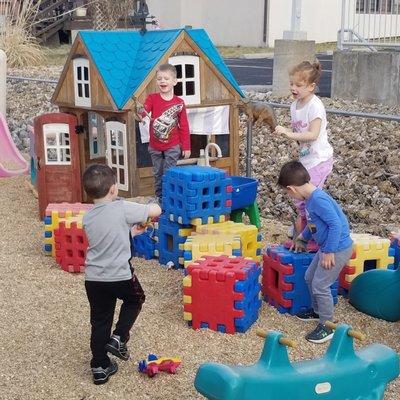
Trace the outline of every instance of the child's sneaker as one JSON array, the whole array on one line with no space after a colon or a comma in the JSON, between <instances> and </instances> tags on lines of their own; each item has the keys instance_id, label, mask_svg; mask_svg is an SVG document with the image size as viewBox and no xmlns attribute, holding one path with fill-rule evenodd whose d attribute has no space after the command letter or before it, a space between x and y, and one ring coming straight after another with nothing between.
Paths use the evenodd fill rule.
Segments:
<instances>
[{"instance_id":1,"label":"child's sneaker","mask_svg":"<svg viewBox=\"0 0 400 400\"><path fill-rule=\"evenodd\" d=\"M116 362L112 360L110 360L110 365L106 368L99 367L93 368L92 367L93 380L94 384L98 385L103 384L107 382L110 376L116 373L118 369L118 366Z\"/></svg>"},{"instance_id":2,"label":"child's sneaker","mask_svg":"<svg viewBox=\"0 0 400 400\"><path fill-rule=\"evenodd\" d=\"M126 343L121 341L120 336L116 335L112 335L109 341L105 346L106 350L115 356L125 361L129 360L129 352L127 348Z\"/></svg>"},{"instance_id":3,"label":"child's sneaker","mask_svg":"<svg viewBox=\"0 0 400 400\"><path fill-rule=\"evenodd\" d=\"M305 336L306 340L307 340L313 343L317 343L318 344L323 343L332 339L334 333L332 329L323 324L318 324L316 328Z\"/></svg>"},{"instance_id":4,"label":"child's sneaker","mask_svg":"<svg viewBox=\"0 0 400 400\"><path fill-rule=\"evenodd\" d=\"M306 311L300 312L297 314L296 315L297 318L303 321L308 321L319 320L319 315L312 310L308 310Z\"/></svg>"}]
</instances>

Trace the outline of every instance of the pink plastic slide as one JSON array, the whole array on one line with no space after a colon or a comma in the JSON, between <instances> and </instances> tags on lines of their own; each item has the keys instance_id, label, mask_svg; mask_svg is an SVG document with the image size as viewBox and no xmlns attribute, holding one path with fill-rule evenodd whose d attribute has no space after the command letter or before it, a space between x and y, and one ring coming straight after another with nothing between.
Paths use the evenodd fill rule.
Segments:
<instances>
[{"instance_id":1,"label":"pink plastic slide","mask_svg":"<svg viewBox=\"0 0 400 400\"><path fill-rule=\"evenodd\" d=\"M5 119L0 112L0 178L6 177L10 177L21 174L28 174L28 163L22 156L15 145L11 136Z\"/></svg>"}]
</instances>

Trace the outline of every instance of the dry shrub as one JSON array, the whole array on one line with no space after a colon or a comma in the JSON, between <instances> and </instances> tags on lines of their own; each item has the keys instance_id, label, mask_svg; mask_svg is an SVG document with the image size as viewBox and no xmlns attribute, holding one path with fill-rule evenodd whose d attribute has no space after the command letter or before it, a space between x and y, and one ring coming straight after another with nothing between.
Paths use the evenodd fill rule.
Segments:
<instances>
[{"instance_id":1,"label":"dry shrub","mask_svg":"<svg viewBox=\"0 0 400 400\"><path fill-rule=\"evenodd\" d=\"M37 65L43 62L44 56L42 50L35 37L31 35L29 27L34 17L38 10L38 6L40 2L36 2L33 0L25 0L20 7L17 7L15 1L7 2L2 2L2 13L4 16L4 25L0 32L0 48L6 53L7 59L7 65L10 67L20 67Z\"/></svg>"}]
</instances>

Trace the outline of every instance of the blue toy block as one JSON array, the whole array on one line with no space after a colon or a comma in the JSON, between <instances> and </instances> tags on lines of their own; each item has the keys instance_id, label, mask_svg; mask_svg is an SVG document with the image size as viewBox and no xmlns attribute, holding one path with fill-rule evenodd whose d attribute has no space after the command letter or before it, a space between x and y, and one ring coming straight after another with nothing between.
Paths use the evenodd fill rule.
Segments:
<instances>
[{"instance_id":1,"label":"blue toy block","mask_svg":"<svg viewBox=\"0 0 400 400\"><path fill-rule=\"evenodd\" d=\"M132 256L136 257L140 257L149 260L154 258L155 243L154 234L154 229L147 228L146 231L139 235L134 236L131 240L131 250Z\"/></svg>"},{"instance_id":2,"label":"blue toy block","mask_svg":"<svg viewBox=\"0 0 400 400\"><path fill-rule=\"evenodd\" d=\"M171 261L175 267L183 266L183 256L184 258L183 245L188 237L194 229L191 226L178 224L180 223L170 221L166 214L163 213L156 224L155 237L156 235L155 254L159 258L159 262L164 265Z\"/></svg>"},{"instance_id":3,"label":"blue toy block","mask_svg":"<svg viewBox=\"0 0 400 400\"><path fill-rule=\"evenodd\" d=\"M270 304L276 307L280 313L289 313L293 315L309 310L311 307L311 299L307 285L305 281L305 273L316 253L309 253L303 252L297 253L288 249L283 246L267 247L267 258L264 256L263 288L264 299ZM335 305L338 300L338 280L330 287ZM268 261L268 257L272 261L273 265ZM281 268L284 266L289 266L289 268Z\"/></svg>"},{"instance_id":4,"label":"blue toy block","mask_svg":"<svg viewBox=\"0 0 400 400\"><path fill-rule=\"evenodd\" d=\"M163 209L172 221L187 225L192 223L192 220L199 219L203 225L211 222L219 222L222 216L230 214L231 210L232 196L232 190L231 179L227 177L226 172L220 169L210 167L194 166L189 166L185 167L172 167L163 175Z\"/></svg>"},{"instance_id":5,"label":"blue toy block","mask_svg":"<svg viewBox=\"0 0 400 400\"><path fill-rule=\"evenodd\" d=\"M383 400L386 384L398 377L400 370L400 362L397 354L393 349L381 344L373 344L355 351L353 344L353 338L349 335L351 327L347 325L339 325L325 354L322 358L291 363L289 359L286 346L281 343L282 333L274 331L267 333L263 350L258 362L249 366L232 366L214 363L202 364L196 374L194 385L198 392L208 399L217 400L291 400L295 399L308 400L337 400L341 399L352 400Z\"/></svg>"},{"instance_id":6,"label":"blue toy block","mask_svg":"<svg viewBox=\"0 0 400 400\"><path fill-rule=\"evenodd\" d=\"M392 249L392 254L388 254L391 255L394 257L394 262L393 267L394 269L398 269L400 266L400 236L393 239L390 246L390 249Z\"/></svg>"},{"instance_id":7,"label":"blue toy block","mask_svg":"<svg viewBox=\"0 0 400 400\"><path fill-rule=\"evenodd\" d=\"M247 279L235 282L235 291L244 294L243 301L234 301L234 308L237 309L244 310L243 317L239 318L235 318L235 324L236 332L245 333L258 318L262 302L260 298L260 294L261 286L259 282L259 278L261 274L261 268L254 264L247 274Z\"/></svg>"}]
</instances>

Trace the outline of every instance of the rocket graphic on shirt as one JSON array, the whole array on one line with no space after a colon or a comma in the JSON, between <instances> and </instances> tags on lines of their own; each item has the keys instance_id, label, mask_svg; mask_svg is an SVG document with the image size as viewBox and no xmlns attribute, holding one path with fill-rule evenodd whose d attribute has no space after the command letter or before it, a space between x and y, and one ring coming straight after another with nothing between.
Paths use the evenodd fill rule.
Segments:
<instances>
[{"instance_id":1,"label":"rocket graphic on shirt","mask_svg":"<svg viewBox=\"0 0 400 400\"><path fill-rule=\"evenodd\" d=\"M172 131L176 127L178 123L178 116L180 112L181 112L183 108L183 104L177 104L170 107L162 113L159 117L154 120L153 124L154 136L159 140L163 142L167 142Z\"/></svg>"}]
</instances>

